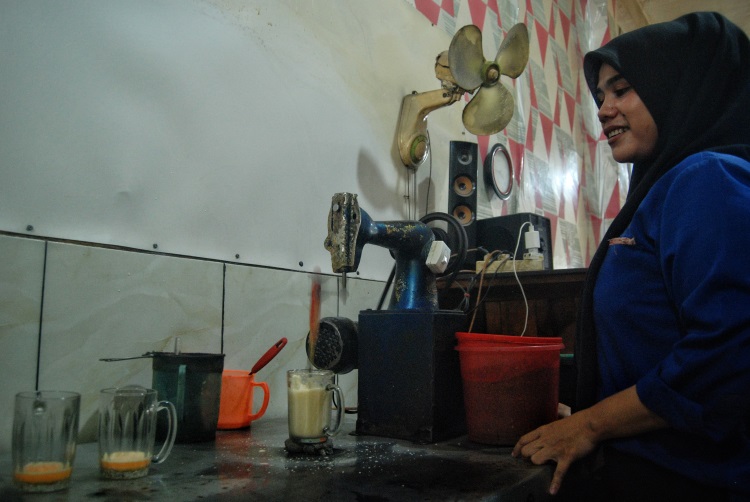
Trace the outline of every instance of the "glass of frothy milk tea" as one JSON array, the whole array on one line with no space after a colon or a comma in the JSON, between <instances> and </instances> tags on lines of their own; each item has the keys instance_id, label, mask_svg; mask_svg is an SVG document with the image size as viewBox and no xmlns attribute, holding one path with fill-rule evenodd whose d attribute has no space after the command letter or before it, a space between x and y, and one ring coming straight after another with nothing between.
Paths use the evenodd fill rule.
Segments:
<instances>
[{"instance_id":1,"label":"glass of frothy milk tea","mask_svg":"<svg viewBox=\"0 0 750 502\"><path fill-rule=\"evenodd\" d=\"M100 391L99 422L99 450L100 470L102 477L109 479L132 479L147 475L151 463L157 464L166 460L172 448L176 436L177 424L176 409L170 401L157 401L157 391L139 386L128 386L120 388L110 388ZM167 412L168 420L168 434L158 454L153 454L155 443L157 412L163 410Z\"/></svg>"},{"instance_id":2,"label":"glass of frothy milk tea","mask_svg":"<svg viewBox=\"0 0 750 502\"><path fill-rule=\"evenodd\" d=\"M329 370L305 369L287 370L288 406L288 417L290 440L302 444L312 444L326 442L327 438L335 435L341 427L344 407L344 400L342 391L334 382L334 373ZM332 410L332 397L335 393L337 404L334 424L331 426Z\"/></svg>"}]
</instances>

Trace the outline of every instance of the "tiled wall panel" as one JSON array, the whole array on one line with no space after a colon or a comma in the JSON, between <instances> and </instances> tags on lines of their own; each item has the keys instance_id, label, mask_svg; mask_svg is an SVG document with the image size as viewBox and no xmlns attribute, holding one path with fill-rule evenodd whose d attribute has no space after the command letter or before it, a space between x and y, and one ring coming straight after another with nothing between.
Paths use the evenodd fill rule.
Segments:
<instances>
[{"instance_id":1,"label":"tiled wall panel","mask_svg":"<svg viewBox=\"0 0 750 502\"><path fill-rule=\"evenodd\" d=\"M33 389L36 383L39 328L42 296L45 242L0 235L0 366L3 375L0 381L0 452L9 449L12 428L14 395L19 391Z\"/></svg>"},{"instance_id":2,"label":"tiled wall panel","mask_svg":"<svg viewBox=\"0 0 750 502\"><path fill-rule=\"evenodd\" d=\"M13 397L18 391L35 389L39 369L39 389L73 390L82 393L80 436L82 441L94 441L96 436L98 391L104 387L134 384L152 386L152 359L144 358L103 363L100 359L138 356L151 351L173 351L178 338L181 352L226 353L225 369L250 369L263 353L283 336L289 341L280 354L258 373L256 380L269 383L271 397L265 418L286 416L286 369L307 367L305 342L309 326L311 276L306 273L123 250L5 236L0 236L0 359L5 377L0 382L0 454L10 453ZM323 275L321 316L344 316L356 320L359 310L376 307L383 287L382 282L349 278L344 289L338 276ZM357 406L357 370L338 376L348 406ZM261 394L257 391L255 410L259 410Z\"/></svg>"}]
</instances>

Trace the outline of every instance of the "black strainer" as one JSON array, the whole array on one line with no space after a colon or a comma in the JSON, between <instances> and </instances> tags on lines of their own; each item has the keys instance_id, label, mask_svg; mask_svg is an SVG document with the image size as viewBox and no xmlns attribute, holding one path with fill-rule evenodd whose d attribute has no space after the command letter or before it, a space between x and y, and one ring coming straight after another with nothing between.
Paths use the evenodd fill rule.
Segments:
<instances>
[{"instance_id":1,"label":"black strainer","mask_svg":"<svg viewBox=\"0 0 750 502\"><path fill-rule=\"evenodd\" d=\"M339 374L348 373L357 367L358 348L357 337L357 324L349 319L341 317L328 317L320 320L317 341L315 345L313 359L310 354L309 332L306 345L307 356L311 363L318 369L327 369Z\"/></svg>"}]
</instances>

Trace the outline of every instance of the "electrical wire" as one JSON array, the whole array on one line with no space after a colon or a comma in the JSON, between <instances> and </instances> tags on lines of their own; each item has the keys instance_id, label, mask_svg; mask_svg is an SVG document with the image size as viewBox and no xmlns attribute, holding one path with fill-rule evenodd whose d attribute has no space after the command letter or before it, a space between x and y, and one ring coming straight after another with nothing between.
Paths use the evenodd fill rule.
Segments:
<instances>
[{"instance_id":1,"label":"electrical wire","mask_svg":"<svg viewBox=\"0 0 750 502\"><path fill-rule=\"evenodd\" d=\"M473 311L472 318L468 330L469 333L471 333L481 301L483 301L481 293L485 274L490 264L495 261L497 256L500 255L500 251L493 251L493 252L485 256L484 263L480 274L480 280L477 295L476 305ZM499 269L509 258L508 256L504 256L495 271L495 275ZM488 288L488 294L489 292L489 286Z\"/></svg>"},{"instance_id":2,"label":"electrical wire","mask_svg":"<svg viewBox=\"0 0 750 502\"><path fill-rule=\"evenodd\" d=\"M528 303L523 287L517 274L515 257L517 256L518 251L523 230L527 226L531 226L531 222L527 221L520 227L516 247L513 256L513 270L515 278L518 284L521 291L525 306L525 315L524 326L522 332L520 336L524 336L527 328L529 315L529 307Z\"/></svg>"},{"instance_id":3,"label":"electrical wire","mask_svg":"<svg viewBox=\"0 0 750 502\"><path fill-rule=\"evenodd\" d=\"M499 250L497 250L485 255L484 263L480 272L475 274L465 289L459 284L464 293L462 301L459 303L459 307L467 313L471 313L472 317L468 330L469 334L472 332L477 313L480 307L488 297L492 284L490 283L484 295L482 295L482 291L485 273L492 263L498 259L498 256L502 256L501 261L494 270L493 277L498 274L503 264L512 258L514 276L519 287L524 301L525 309L525 317L523 330L520 336L524 336L528 326L529 311L529 307L523 286L518 276L516 266L516 262L515 258L517 255L523 230L531 222L525 222L520 228L515 249L513 255L508 255ZM461 308L470 305L469 292L473 290L478 277L479 285L474 308L469 312Z\"/></svg>"},{"instance_id":4,"label":"electrical wire","mask_svg":"<svg viewBox=\"0 0 750 502\"><path fill-rule=\"evenodd\" d=\"M406 189L403 197L405 201L406 205L406 219L411 221L412 217L412 203L413 203L411 194L413 178L416 176L414 171L410 169L407 169Z\"/></svg>"},{"instance_id":5,"label":"electrical wire","mask_svg":"<svg viewBox=\"0 0 750 502\"><path fill-rule=\"evenodd\" d=\"M418 203L417 198L417 178L416 169L412 173L412 187L411 185L412 191L412 210L411 214L410 219L416 219L418 210L417 203Z\"/></svg>"},{"instance_id":6,"label":"electrical wire","mask_svg":"<svg viewBox=\"0 0 750 502\"><path fill-rule=\"evenodd\" d=\"M396 267L394 263L388 278L385 284L378 303L376 310L381 310L388 292L390 290L393 280L395 276L395 271Z\"/></svg>"},{"instance_id":7,"label":"electrical wire","mask_svg":"<svg viewBox=\"0 0 750 502\"><path fill-rule=\"evenodd\" d=\"M482 272L477 272L470 270L463 270L460 272L473 274L466 289L460 283L456 283L459 288L463 291L464 295L456 310L460 309L467 314L472 314L485 302L492 287L492 283L488 284L487 291L477 302L473 309L470 309L470 296L469 291L473 290L477 281L481 278ZM494 279L500 271L502 265L509 257L507 251L497 251L493 254L489 253L483 248L479 247L474 250L483 252L485 256L490 256L489 260L483 268L484 270L488 269L494 262L498 260L498 257L502 257L503 261L495 269L492 276Z\"/></svg>"},{"instance_id":8,"label":"electrical wire","mask_svg":"<svg viewBox=\"0 0 750 502\"><path fill-rule=\"evenodd\" d=\"M428 144L427 156L429 160L429 171L427 181L427 191L425 201L425 215L427 215L429 211L429 204L430 190L432 182L432 163L431 146L429 130L427 130L427 146Z\"/></svg>"},{"instance_id":9,"label":"electrical wire","mask_svg":"<svg viewBox=\"0 0 750 502\"><path fill-rule=\"evenodd\" d=\"M455 283L458 288L463 292L462 298L458 305L452 310L459 310L467 314L471 313L474 310L470 310L470 302L471 296L469 292L472 291L476 283L480 276L480 273L477 273L473 270L465 269L461 269L457 272L466 274L471 273L472 275L465 289L459 282ZM489 254L487 250L481 247L476 248L469 248L467 252L481 251L485 256ZM446 277L439 277L436 279L441 280L446 279ZM491 264L497 257L493 257L490 261Z\"/></svg>"}]
</instances>

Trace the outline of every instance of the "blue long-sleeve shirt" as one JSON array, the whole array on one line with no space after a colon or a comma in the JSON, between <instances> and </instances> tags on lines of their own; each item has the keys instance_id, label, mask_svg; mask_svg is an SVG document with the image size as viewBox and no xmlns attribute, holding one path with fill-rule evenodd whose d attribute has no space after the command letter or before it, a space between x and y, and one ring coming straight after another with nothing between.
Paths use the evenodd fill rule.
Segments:
<instances>
[{"instance_id":1,"label":"blue long-sleeve shirt","mask_svg":"<svg viewBox=\"0 0 750 502\"><path fill-rule=\"evenodd\" d=\"M750 163L732 156L706 152L692 155L667 172L649 191L623 235L611 241L594 290L594 310L600 373L599 396L603 398L634 385L643 404L668 422L671 428L614 442L615 447L641 456L700 481L750 496Z\"/></svg>"}]
</instances>

